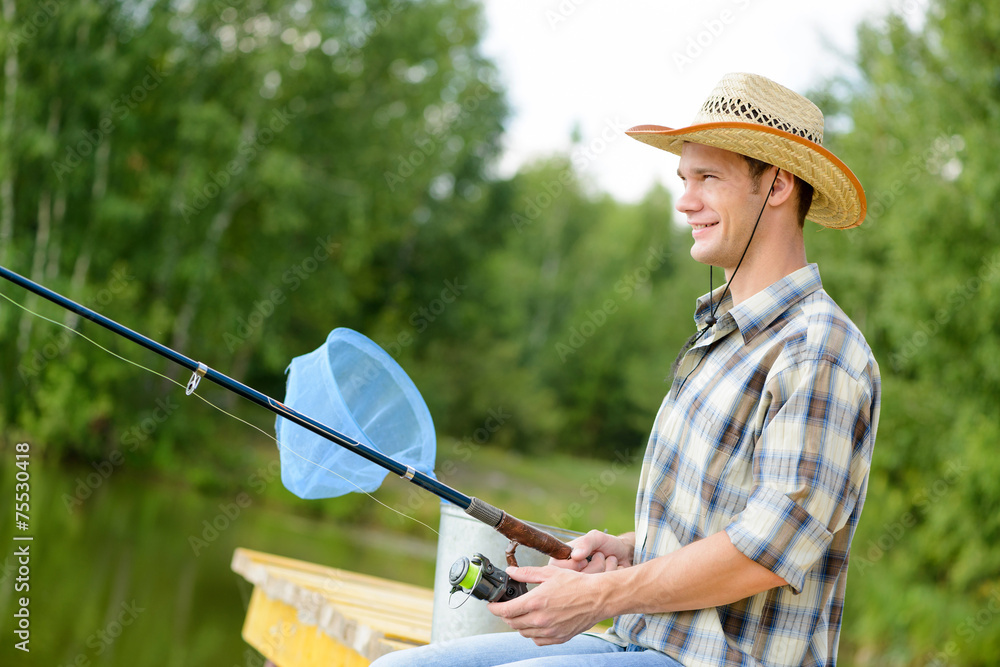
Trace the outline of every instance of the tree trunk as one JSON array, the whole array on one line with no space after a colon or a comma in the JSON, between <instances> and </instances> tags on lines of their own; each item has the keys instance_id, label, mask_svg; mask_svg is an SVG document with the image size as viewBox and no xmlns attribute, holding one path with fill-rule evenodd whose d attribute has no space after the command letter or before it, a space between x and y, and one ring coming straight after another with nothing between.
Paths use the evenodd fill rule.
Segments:
<instances>
[{"instance_id":1,"label":"tree trunk","mask_svg":"<svg viewBox=\"0 0 1000 667\"><path fill-rule=\"evenodd\" d=\"M2 166L2 174L0 182L0 264L7 265L10 253L10 243L12 239L14 211L13 202L14 154L12 142L19 71L18 53L16 48L7 49L4 67L5 81L2 124L0 128L2 139L2 154L0 158ZM14 0L3 0L2 5L4 20L8 27L13 27L16 19L16 5Z\"/></svg>"},{"instance_id":2,"label":"tree trunk","mask_svg":"<svg viewBox=\"0 0 1000 667\"><path fill-rule=\"evenodd\" d=\"M87 235L75 265L70 288L70 294L80 299L86 283L92 253L92 246L94 242L100 242L100 202L107 189L111 138L106 138L98 147L95 152L94 177L91 194L91 218ZM75 329L79 320L79 316L67 310L64 322L68 327Z\"/></svg>"},{"instance_id":3,"label":"tree trunk","mask_svg":"<svg viewBox=\"0 0 1000 667\"><path fill-rule=\"evenodd\" d=\"M61 232L65 216L67 200L66 188L60 187L53 204L51 241L49 245L49 252L45 270L44 278L46 282L51 283L59 276L59 264L62 246Z\"/></svg>"},{"instance_id":4,"label":"tree trunk","mask_svg":"<svg viewBox=\"0 0 1000 667\"><path fill-rule=\"evenodd\" d=\"M203 297L203 286L210 272L209 268L217 263L219 246L224 233L231 223L235 211L242 199L239 192L227 196L220 210L215 214L206 234L201 249L201 274L192 281L175 323L171 346L178 351L186 349L192 325Z\"/></svg>"},{"instance_id":5,"label":"tree trunk","mask_svg":"<svg viewBox=\"0 0 1000 667\"><path fill-rule=\"evenodd\" d=\"M39 197L36 232L32 262L29 275L30 279L36 282L44 282L47 256L49 252L52 226L53 210L51 191L47 188L42 190ZM19 355L23 355L29 346L35 317L25 312L20 322L17 346ZM57 98L50 103L50 115L46 130L49 136L58 136L61 101ZM25 300L25 307L35 311L39 298L35 293L29 293Z\"/></svg>"},{"instance_id":6,"label":"tree trunk","mask_svg":"<svg viewBox=\"0 0 1000 667\"><path fill-rule=\"evenodd\" d=\"M39 199L36 232L33 257L29 276L31 280L38 282L42 279L45 257L49 242L52 208L50 191L46 189L41 192ZM27 351L35 318L25 312L20 322L17 344L18 356L22 355ZM39 297L32 292L26 296L24 305L29 310L36 310Z\"/></svg>"},{"instance_id":7,"label":"tree trunk","mask_svg":"<svg viewBox=\"0 0 1000 667\"><path fill-rule=\"evenodd\" d=\"M532 319L531 325L526 347L532 353L539 351L547 338L553 319L553 312L556 307L558 290L557 285L562 256L562 231L565 224L564 218L560 217L557 222L553 223L548 231L545 241L550 244L539 271L538 292L540 296L537 302L537 308Z\"/></svg>"},{"instance_id":8,"label":"tree trunk","mask_svg":"<svg viewBox=\"0 0 1000 667\"><path fill-rule=\"evenodd\" d=\"M13 186L16 164L13 142L13 133L16 105L16 99L19 71L17 48L7 48L4 69L5 84L4 88L3 115L0 125L0 266L9 266L13 238L14 220ZM4 21L9 29L13 27L16 19L16 7L15 0L2 0L2 12ZM2 330L6 314L12 309L3 309L0 313L0 330ZM22 317L28 316L22 312Z\"/></svg>"},{"instance_id":9,"label":"tree trunk","mask_svg":"<svg viewBox=\"0 0 1000 667\"><path fill-rule=\"evenodd\" d=\"M182 351L186 349L193 323L198 311L203 295L203 287L208 276L213 273L212 268L217 264L220 244L222 236L231 223L235 211L242 202L244 196L235 183L230 185L232 191L226 195L220 208L213 218L201 246L200 275L193 278L182 306L175 322L171 345L175 350ZM253 136L256 131L256 120L246 119L243 124L245 136Z\"/></svg>"}]
</instances>

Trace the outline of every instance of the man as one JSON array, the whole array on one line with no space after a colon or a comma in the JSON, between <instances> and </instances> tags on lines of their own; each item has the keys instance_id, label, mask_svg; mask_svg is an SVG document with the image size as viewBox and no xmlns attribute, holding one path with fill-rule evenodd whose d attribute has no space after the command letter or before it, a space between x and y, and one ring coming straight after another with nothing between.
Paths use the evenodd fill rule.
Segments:
<instances>
[{"instance_id":1,"label":"man","mask_svg":"<svg viewBox=\"0 0 1000 667\"><path fill-rule=\"evenodd\" d=\"M680 155L678 172L685 189L676 206L692 228L694 260L724 268L727 284L700 298L695 317L698 329L678 357L671 387L657 415L647 447L637 495L635 532L616 537L593 531L575 541L571 559L545 567L509 569L513 578L538 585L522 597L489 607L518 632L470 638L386 656L378 665L620 665L751 666L833 665L836 661L851 540L863 505L879 414L880 382L877 365L861 333L822 288L817 266L807 263L803 237L804 217L832 229L860 225L865 215L865 196L854 174L822 145L823 113L803 97L759 75L726 75L710 96L692 126L680 129L641 125L626 132L635 139ZM613 629L603 636L582 634L601 619L615 617Z\"/></svg>"}]
</instances>

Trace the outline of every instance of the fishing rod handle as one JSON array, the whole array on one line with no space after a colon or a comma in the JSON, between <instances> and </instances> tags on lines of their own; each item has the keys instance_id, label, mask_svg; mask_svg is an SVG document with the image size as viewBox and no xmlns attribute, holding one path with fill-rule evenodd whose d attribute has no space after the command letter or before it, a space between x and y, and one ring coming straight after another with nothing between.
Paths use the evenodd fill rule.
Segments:
<instances>
[{"instance_id":1,"label":"fishing rod handle","mask_svg":"<svg viewBox=\"0 0 1000 667\"><path fill-rule=\"evenodd\" d=\"M511 515L505 513L500 523L496 526L496 530L516 543L539 551L557 560L564 560L569 558L572 551L570 546L551 535L522 521Z\"/></svg>"},{"instance_id":2,"label":"fishing rod handle","mask_svg":"<svg viewBox=\"0 0 1000 667\"><path fill-rule=\"evenodd\" d=\"M467 514L489 525L515 543L534 549L555 559L564 560L570 558L571 547L553 536L520 520L513 516L475 497L471 497L469 506L464 510Z\"/></svg>"}]
</instances>

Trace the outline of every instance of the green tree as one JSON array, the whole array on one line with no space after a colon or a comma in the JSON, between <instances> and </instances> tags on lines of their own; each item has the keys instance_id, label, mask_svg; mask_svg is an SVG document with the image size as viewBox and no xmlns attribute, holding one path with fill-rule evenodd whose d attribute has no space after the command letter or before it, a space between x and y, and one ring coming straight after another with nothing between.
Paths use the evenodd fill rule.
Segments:
<instances>
[{"instance_id":1,"label":"green tree","mask_svg":"<svg viewBox=\"0 0 1000 667\"><path fill-rule=\"evenodd\" d=\"M334 326L350 326L377 336L393 330L397 318L419 309L453 265L464 266L462 231L482 199L485 166L495 153L505 108L491 65L477 50L481 24L479 5L467 2L282 3L263 0L141 4L90 0L80 3L54 3L40 16L30 3L9 3L4 32L10 44L4 82L3 161L0 165L0 228L6 265L211 366L280 397L283 371L290 358L318 346ZM0 310L4 422L74 456L97 458L125 445L130 430L176 389L5 303ZM195 446L217 427L218 413L185 407L185 417L167 419L155 426L156 449L142 446L129 454L164 466L176 461L174 449L189 457L226 449ZM187 380L183 371L11 288L4 293L177 380ZM254 409L244 413L267 429L270 419ZM233 408L231 396L209 394Z\"/></svg>"},{"instance_id":2,"label":"green tree","mask_svg":"<svg viewBox=\"0 0 1000 667\"><path fill-rule=\"evenodd\" d=\"M844 655L866 665L874 654L885 658L871 664L993 664L1000 647L996 610L1000 567L994 547L1000 534L995 508L1000 502L995 446L1000 440L1000 333L996 326L1000 309L1000 234L993 220L1000 193L1000 178L993 167L1000 91L996 84L999 3L941 0L931 3L925 17L891 15L859 29L858 79L832 82L825 91L823 107L836 109L835 120L849 120L850 129L833 137L836 149L856 170L868 195L869 213L864 227L842 234L819 234L816 245L833 260L824 275L828 288L866 332L883 372L883 411L865 514L855 540L851 585L845 617Z\"/></svg>"}]
</instances>

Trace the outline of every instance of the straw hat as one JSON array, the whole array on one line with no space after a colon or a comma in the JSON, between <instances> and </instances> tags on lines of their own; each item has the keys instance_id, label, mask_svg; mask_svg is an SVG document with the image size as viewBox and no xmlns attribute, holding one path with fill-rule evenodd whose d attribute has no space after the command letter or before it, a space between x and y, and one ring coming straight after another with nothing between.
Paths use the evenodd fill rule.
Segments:
<instances>
[{"instance_id":1,"label":"straw hat","mask_svg":"<svg viewBox=\"0 0 1000 667\"><path fill-rule=\"evenodd\" d=\"M866 213L866 199L860 182L849 168L831 152L822 146L824 123L822 112L806 98L762 76L735 72L724 76L701 108L692 125L678 129L652 125L640 125L627 130L626 134L642 142L679 155L685 142L704 144L742 154L785 169L813 186L815 195L806 218L826 227L844 229L861 225Z\"/></svg>"}]
</instances>

